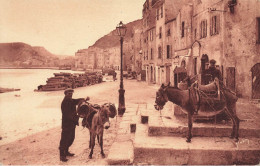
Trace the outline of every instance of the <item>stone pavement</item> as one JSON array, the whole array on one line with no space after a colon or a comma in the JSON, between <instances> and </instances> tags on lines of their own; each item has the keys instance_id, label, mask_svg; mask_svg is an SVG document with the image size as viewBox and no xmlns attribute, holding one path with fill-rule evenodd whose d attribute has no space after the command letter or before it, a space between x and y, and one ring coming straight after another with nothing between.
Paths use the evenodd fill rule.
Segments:
<instances>
[{"instance_id":1,"label":"stone pavement","mask_svg":"<svg viewBox=\"0 0 260 166\"><path fill-rule=\"evenodd\" d=\"M246 100L240 98L237 104L237 114L241 120L240 131L240 139L238 143L234 142L234 140L228 138L231 131L231 123L224 124L200 123L194 123L192 143L187 143L185 138L187 130L187 119L177 119L174 115L173 103L168 102L160 113L153 108L153 104L150 100L148 103L137 103L127 107L126 111L123 117L118 117L120 124L115 142L113 144L108 155L107 162L110 165L121 165L158 164L163 165L198 164L217 165L230 164L259 164L260 158L260 113L259 104L252 104ZM148 121L147 125L142 123L141 117L146 117ZM131 132L131 124L135 124L136 130L135 132Z\"/></svg>"},{"instance_id":2,"label":"stone pavement","mask_svg":"<svg viewBox=\"0 0 260 166\"><path fill-rule=\"evenodd\" d=\"M133 142L135 134L130 132L130 124L133 124L137 122L137 118L138 118L137 114L136 109L135 107L130 108L128 107L126 111L123 116L124 117L118 117L120 122L119 128L118 129L116 138L110 149L107 160L108 165L128 165L133 163L134 156L133 155L133 146L134 148Z\"/></svg>"}]
</instances>

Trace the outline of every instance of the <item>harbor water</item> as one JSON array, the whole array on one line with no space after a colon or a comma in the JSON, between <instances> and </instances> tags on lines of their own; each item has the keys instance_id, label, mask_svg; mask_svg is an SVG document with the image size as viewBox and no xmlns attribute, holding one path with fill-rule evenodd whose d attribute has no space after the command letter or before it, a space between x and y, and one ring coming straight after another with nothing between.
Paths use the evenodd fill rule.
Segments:
<instances>
[{"instance_id":1,"label":"harbor water","mask_svg":"<svg viewBox=\"0 0 260 166\"><path fill-rule=\"evenodd\" d=\"M82 73L78 71L63 70L41 69L0 69L0 87L5 88L11 88L20 89L20 91L16 91L4 93L0 93L0 145L17 140L31 134L48 129L59 126L61 122L61 115L60 104L64 96L63 91L42 92L38 92L34 91L40 85L46 84L47 78L54 76L53 73L65 72L74 73Z\"/></svg>"}]
</instances>

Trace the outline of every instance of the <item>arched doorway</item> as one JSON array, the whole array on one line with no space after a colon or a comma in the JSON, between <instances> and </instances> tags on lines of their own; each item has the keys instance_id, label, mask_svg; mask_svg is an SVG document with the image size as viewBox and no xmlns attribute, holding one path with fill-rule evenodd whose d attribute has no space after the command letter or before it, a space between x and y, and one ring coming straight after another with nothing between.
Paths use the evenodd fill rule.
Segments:
<instances>
[{"instance_id":1,"label":"arched doorway","mask_svg":"<svg viewBox=\"0 0 260 166\"><path fill-rule=\"evenodd\" d=\"M184 60L182 60L181 65L181 67L186 69L186 61Z\"/></svg>"},{"instance_id":2,"label":"arched doorway","mask_svg":"<svg viewBox=\"0 0 260 166\"><path fill-rule=\"evenodd\" d=\"M260 99L260 63L255 64L251 69L252 75L252 99Z\"/></svg>"},{"instance_id":3,"label":"arched doorway","mask_svg":"<svg viewBox=\"0 0 260 166\"><path fill-rule=\"evenodd\" d=\"M197 75L199 70L198 70L197 66L198 68L197 64L198 66L200 62L198 60L200 56L200 52L201 46L200 42L196 40L192 45L191 47L192 49L193 65L193 74L196 75Z\"/></svg>"}]
</instances>

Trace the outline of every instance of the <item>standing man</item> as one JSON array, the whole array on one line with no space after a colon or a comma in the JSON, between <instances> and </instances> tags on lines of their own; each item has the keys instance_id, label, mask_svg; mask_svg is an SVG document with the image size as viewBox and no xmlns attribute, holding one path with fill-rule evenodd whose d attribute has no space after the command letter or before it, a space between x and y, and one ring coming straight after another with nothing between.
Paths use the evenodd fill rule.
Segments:
<instances>
[{"instance_id":1,"label":"standing man","mask_svg":"<svg viewBox=\"0 0 260 166\"><path fill-rule=\"evenodd\" d=\"M113 75L113 79L115 82L117 74L116 71L114 71Z\"/></svg>"},{"instance_id":2,"label":"standing man","mask_svg":"<svg viewBox=\"0 0 260 166\"><path fill-rule=\"evenodd\" d=\"M220 70L216 68L215 63L216 65L216 61L213 59L211 60L210 61L210 65L208 69L206 71L205 69L205 74L208 75L212 76L211 77L211 80L207 80L207 82L206 80L207 84L213 81L214 81L215 78L217 78L221 81L223 80L222 77L221 72Z\"/></svg>"},{"instance_id":3,"label":"standing man","mask_svg":"<svg viewBox=\"0 0 260 166\"><path fill-rule=\"evenodd\" d=\"M64 162L68 161L69 160L65 157L68 156L74 156L74 154L69 152L69 148L72 144L74 140L75 136L75 131L76 125L79 125L78 121L79 119L78 115L76 113L76 105L78 105L81 100L85 100L84 98L74 99L72 99L72 97L74 90L70 88L64 91L65 96L61 104L62 118L62 128L60 144L59 148L60 152L60 160ZM89 100L88 96L86 100Z\"/></svg>"}]
</instances>

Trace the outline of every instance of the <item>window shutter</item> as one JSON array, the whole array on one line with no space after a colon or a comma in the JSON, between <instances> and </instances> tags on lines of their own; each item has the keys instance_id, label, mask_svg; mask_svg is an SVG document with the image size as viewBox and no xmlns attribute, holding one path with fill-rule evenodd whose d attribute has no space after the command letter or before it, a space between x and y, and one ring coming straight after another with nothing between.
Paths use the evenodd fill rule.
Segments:
<instances>
[{"instance_id":1,"label":"window shutter","mask_svg":"<svg viewBox=\"0 0 260 166\"><path fill-rule=\"evenodd\" d=\"M170 58L172 58L172 45L170 45Z\"/></svg>"},{"instance_id":2,"label":"window shutter","mask_svg":"<svg viewBox=\"0 0 260 166\"><path fill-rule=\"evenodd\" d=\"M202 22L201 20L200 27L200 38L202 38L203 34L202 26Z\"/></svg>"},{"instance_id":3,"label":"window shutter","mask_svg":"<svg viewBox=\"0 0 260 166\"><path fill-rule=\"evenodd\" d=\"M213 26L214 22L214 19L213 21L214 17L215 16L211 17L210 22L210 35L212 36L213 35L213 31L214 25Z\"/></svg>"},{"instance_id":4,"label":"window shutter","mask_svg":"<svg viewBox=\"0 0 260 166\"><path fill-rule=\"evenodd\" d=\"M205 37L207 37L207 20L205 20Z\"/></svg>"},{"instance_id":5,"label":"window shutter","mask_svg":"<svg viewBox=\"0 0 260 166\"><path fill-rule=\"evenodd\" d=\"M216 19L217 23L216 24L217 28L216 26L216 33L219 34L220 30L220 15L218 15Z\"/></svg>"}]
</instances>

